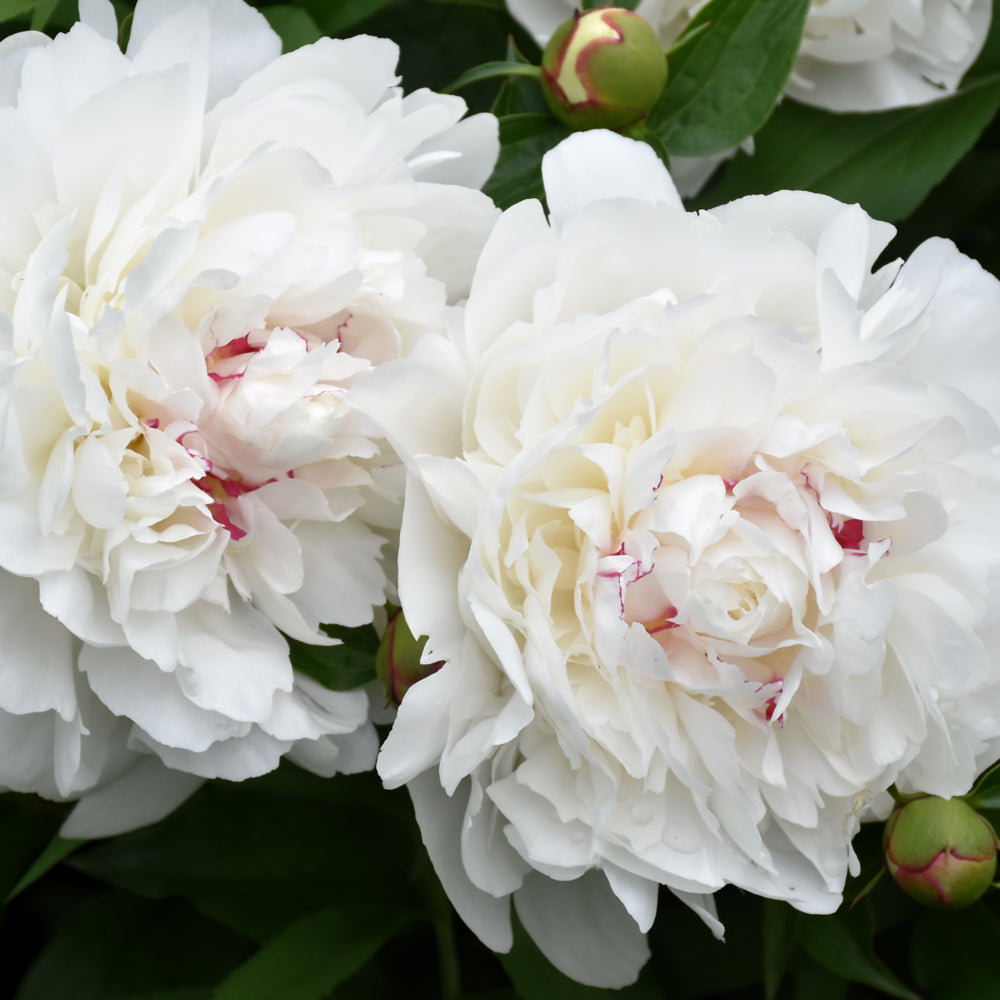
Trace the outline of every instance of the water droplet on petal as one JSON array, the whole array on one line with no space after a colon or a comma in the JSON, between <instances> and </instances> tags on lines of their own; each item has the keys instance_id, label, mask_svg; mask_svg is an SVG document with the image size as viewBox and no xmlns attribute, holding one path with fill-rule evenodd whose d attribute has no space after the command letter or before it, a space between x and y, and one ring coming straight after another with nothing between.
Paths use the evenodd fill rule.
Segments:
<instances>
[{"instance_id":1,"label":"water droplet on petal","mask_svg":"<svg viewBox=\"0 0 1000 1000\"><path fill-rule=\"evenodd\" d=\"M666 829L664 837L667 846L680 853L693 853L699 850L701 846L701 840L697 833L691 826L675 825Z\"/></svg>"},{"instance_id":2,"label":"water droplet on petal","mask_svg":"<svg viewBox=\"0 0 1000 1000\"><path fill-rule=\"evenodd\" d=\"M583 842L586 838L586 834L584 830L577 828L570 831L570 838L574 843L579 844Z\"/></svg>"},{"instance_id":3,"label":"water droplet on petal","mask_svg":"<svg viewBox=\"0 0 1000 1000\"><path fill-rule=\"evenodd\" d=\"M653 818L653 811L650 806L643 804L635 804L630 808L629 813L631 820L638 825L645 825L651 822Z\"/></svg>"}]
</instances>

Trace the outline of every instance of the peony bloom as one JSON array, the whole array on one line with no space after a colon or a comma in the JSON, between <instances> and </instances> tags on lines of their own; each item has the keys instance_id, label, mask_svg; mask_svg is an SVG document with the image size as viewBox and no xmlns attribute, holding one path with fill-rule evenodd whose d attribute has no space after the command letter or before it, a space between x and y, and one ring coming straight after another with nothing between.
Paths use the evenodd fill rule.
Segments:
<instances>
[{"instance_id":1,"label":"peony bloom","mask_svg":"<svg viewBox=\"0 0 1000 1000\"><path fill-rule=\"evenodd\" d=\"M489 173L497 149L495 120L483 115L462 122L463 101L423 91L403 97L397 85L395 44L371 37L323 41L282 56L278 38L261 15L238 0L139 0L126 54L117 45L118 24L108 0L81 0L82 23L53 40L29 31L0 44L0 106L5 138L0 195L5 223L0 249L0 572L3 644L0 678L0 786L60 798L87 796L65 828L69 836L113 832L163 815L204 777L244 778L271 770L284 755L322 774L372 767L377 744L364 691L334 692L293 671L284 634L310 643L331 643L319 625L363 626L392 589L381 559L395 529L397 489L384 445L351 404L352 385L380 362L405 354L422 335L439 328L446 300L465 294L473 258L496 212L477 188Z\"/></svg>"},{"instance_id":2,"label":"peony bloom","mask_svg":"<svg viewBox=\"0 0 1000 1000\"><path fill-rule=\"evenodd\" d=\"M543 170L551 218L533 201L503 214L480 259L460 332L425 339L409 358L380 369L362 389L363 405L388 428L409 469L400 547L400 597L413 633L429 636L423 660L444 665L407 691L377 767L387 786L408 785L431 857L458 911L488 945L503 951L511 942L509 902L550 959L569 975L593 985L620 986L636 975L663 884L719 929L711 893L728 883L813 913L834 911L854 860L850 844L862 816L887 814L889 785L947 795L966 792L977 772L1000 753L1000 544L995 527L1000 491L1000 283L943 240L925 242L909 260L871 269L894 229L825 196L797 191L744 199L700 215L685 213L664 168L648 147L606 132L578 132L546 157ZM418 386L433 376L439 389L431 399Z\"/></svg>"}]
</instances>

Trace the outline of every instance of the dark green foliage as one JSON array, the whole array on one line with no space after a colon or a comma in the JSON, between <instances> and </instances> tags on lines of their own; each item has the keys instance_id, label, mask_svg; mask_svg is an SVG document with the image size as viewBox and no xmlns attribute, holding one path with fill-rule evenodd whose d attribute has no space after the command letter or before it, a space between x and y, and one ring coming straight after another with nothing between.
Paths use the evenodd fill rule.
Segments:
<instances>
[{"instance_id":1,"label":"dark green foliage","mask_svg":"<svg viewBox=\"0 0 1000 1000\"><path fill-rule=\"evenodd\" d=\"M362 686L375 678L375 666L374 657L380 639L371 625L355 629L328 626L323 629L330 636L340 640L340 644L331 646L311 645L288 637L293 666L299 671L331 690L347 691Z\"/></svg>"},{"instance_id":2,"label":"dark green foliage","mask_svg":"<svg viewBox=\"0 0 1000 1000\"><path fill-rule=\"evenodd\" d=\"M672 156L699 156L722 152L754 134L766 122L790 75L809 4L808 0L714 0L699 12L684 34L697 35L668 58L669 75L665 95L650 115L646 126L663 142Z\"/></svg>"}]
</instances>

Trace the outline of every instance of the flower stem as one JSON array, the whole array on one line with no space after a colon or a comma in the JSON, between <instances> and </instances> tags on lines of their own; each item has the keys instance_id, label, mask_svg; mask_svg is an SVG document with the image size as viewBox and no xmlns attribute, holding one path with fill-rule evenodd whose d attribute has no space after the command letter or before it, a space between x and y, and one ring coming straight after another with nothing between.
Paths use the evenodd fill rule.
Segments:
<instances>
[{"instance_id":1,"label":"flower stem","mask_svg":"<svg viewBox=\"0 0 1000 1000\"><path fill-rule=\"evenodd\" d=\"M437 946L442 1000L458 1000L461 996L461 980L452 913L449 906L434 914L433 921Z\"/></svg>"},{"instance_id":2,"label":"flower stem","mask_svg":"<svg viewBox=\"0 0 1000 1000\"><path fill-rule=\"evenodd\" d=\"M461 975L454 926L454 914L449 900L429 860L425 859L420 871L420 880L423 884L436 943L441 984L441 1000L460 1000L462 994L461 985Z\"/></svg>"},{"instance_id":3,"label":"flower stem","mask_svg":"<svg viewBox=\"0 0 1000 1000\"><path fill-rule=\"evenodd\" d=\"M540 71L539 67L523 62L510 60L488 62L475 67L464 73L441 91L450 94L472 83L487 79L499 77L524 76L540 79Z\"/></svg>"}]
</instances>

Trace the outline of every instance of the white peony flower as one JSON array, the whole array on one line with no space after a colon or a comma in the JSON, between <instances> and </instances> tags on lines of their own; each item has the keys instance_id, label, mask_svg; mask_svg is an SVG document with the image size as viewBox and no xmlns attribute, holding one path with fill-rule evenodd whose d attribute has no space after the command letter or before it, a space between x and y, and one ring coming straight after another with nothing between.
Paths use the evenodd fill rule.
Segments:
<instances>
[{"instance_id":1,"label":"white peony flower","mask_svg":"<svg viewBox=\"0 0 1000 1000\"><path fill-rule=\"evenodd\" d=\"M923 104L954 91L984 45L992 14L992 0L813 0L806 22L802 43L785 94L805 103L837 112L870 112ZM542 46L578 6L575 0L506 0L509 11ZM667 48L708 0L641 0L635 11L653 25ZM684 196L696 194L727 155L706 157L678 157L672 167L679 189Z\"/></svg>"},{"instance_id":2,"label":"white peony flower","mask_svg":"<svg viewBox=\"0 0 1000 1000\"><path fill-rule=\"evenodd\" d=\"M833 111L878 111L898 107L925 104L955 90L985 43L992 15L992 0L813 0L800 49L786 93L802 102Z\"/></svg>"},{"instance_id":3,"label":"white peony flower","mask_svg":"<svg viewBox=\"0 0 1000 1000\"><path fill-rule=\"evenodd\" d=\"M0 247L0 603L4 641L0 665L0 786L60 798L87 796L65 828L68 836L108 833L158 817L187 795L202 777L244 778L271 770L284 754L323 775L372 767L377 746L364 691L334 692L293 671L284 634L306 642L331 643L319 624L358 626L370 622L391 587L381 560L395 529L397 491L384 444L351 405L351 386L382 361L405 354L422 335L439 328L447 298L463 295L495 210L479 191L497 152L496 123L489 115L461 121L464 102L421 90L404 98L395 84L396 45L371 37L322 41L286 55L262 15L238 0L139 0L126 54L118 50L115 14L108 0L81 0L82 23L53 40L28 32L0 43L0 108L5 136L0 197L5 225Z\"/></svg>"},{"instance_id":4,"label":"white peony flower","mask_svg":"<svg viewBox=\"0 0 1000 1000\"><path fill-rule=\"evenodd\" d=\"M685 214L666 172L649 148L604 131L566 139L543 163L550 219L531 201L503 214L480 259L460 332L425 339L409 358L382 368L359 390L364 407L388 428L410 469L400 546L400 596L412 631L429 637L423 660L445 665L407 692L377 765L387 786L409 785L430 854L457 909L486 943L501 951L510 946L509 898L544 952L567 974L593 985L622 986L641 966L661 884L668 887L718 931L711 893L728 883L813 913L834 911L854 860L849 844L866 809L884 815L889 784L946 795L965 792L980 769L1000 755L1000 539L1000 284L944 240L927 241L909 260L871 269L894 229L825 196L795 192L747 198L706 213Z\"/></svg>"}]
</instances>

